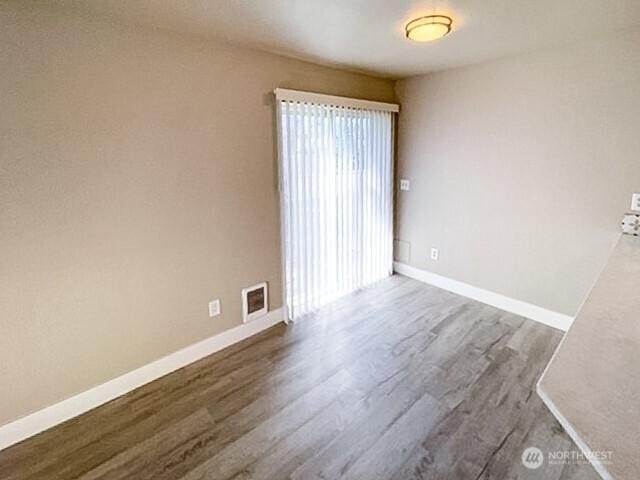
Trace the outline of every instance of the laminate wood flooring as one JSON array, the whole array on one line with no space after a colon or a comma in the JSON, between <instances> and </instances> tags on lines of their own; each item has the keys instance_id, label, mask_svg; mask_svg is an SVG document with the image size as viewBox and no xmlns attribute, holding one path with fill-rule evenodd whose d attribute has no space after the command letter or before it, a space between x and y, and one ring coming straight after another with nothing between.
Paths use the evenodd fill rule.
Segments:
<instances>
[{"instance_id":1,"label":"laminate wood flooring","mask_svg":"<svg viewBox=\"0 0 640 480\"><path fill-rule=\"evenodd\" d=\"M575 451L575 446L535 394L535 384L560 339L562 332L402 276L396 275L323 308L292 326L281 324L182 369L0 453L0 478L4 480L68 479L91 480L144 480L393 479L490 479L595 480L600 478L588 464L550 465L546 459L539 469L526 469L520 460L524 448L534 445L544 451Z\"/></svg>"}]
</instances>

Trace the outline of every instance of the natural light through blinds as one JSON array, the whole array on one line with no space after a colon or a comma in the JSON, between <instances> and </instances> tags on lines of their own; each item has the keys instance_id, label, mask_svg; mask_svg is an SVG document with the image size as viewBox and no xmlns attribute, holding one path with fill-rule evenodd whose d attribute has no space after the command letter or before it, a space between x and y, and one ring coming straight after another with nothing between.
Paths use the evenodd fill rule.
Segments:
<instances>
[{"instance_id":1,"label":"natural light through blinds","mask_svg":"<svg viewBox=\"0 0 640 480\"><path fill-rule=\"evenodd\" d=\"M284 248L285 299L290 319L296 319L315 308L354 290L386 277L392 273L393 119L393 105L385 110L306 102L278 95L279 144Z\"/></svg>"}]
</instances>

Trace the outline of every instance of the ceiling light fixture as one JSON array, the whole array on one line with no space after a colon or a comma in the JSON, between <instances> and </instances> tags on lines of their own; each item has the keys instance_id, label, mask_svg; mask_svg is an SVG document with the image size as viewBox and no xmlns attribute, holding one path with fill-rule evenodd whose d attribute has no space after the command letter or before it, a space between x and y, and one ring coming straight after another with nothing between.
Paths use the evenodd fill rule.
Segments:
<instances>
[{"instance_id":1,"label":"ceiling light fixture","mask_svg":"<svg viewBox=\"0 0 640 480\"><path fill-rule=\"evenodd\" d=\"M443 15L430 15L411 20L405 27L406 37L414 41L421 42L428 42L436 40L445 36L451 31L452 25L452 20L450 17Z\"/></svg>"}]
</instances>

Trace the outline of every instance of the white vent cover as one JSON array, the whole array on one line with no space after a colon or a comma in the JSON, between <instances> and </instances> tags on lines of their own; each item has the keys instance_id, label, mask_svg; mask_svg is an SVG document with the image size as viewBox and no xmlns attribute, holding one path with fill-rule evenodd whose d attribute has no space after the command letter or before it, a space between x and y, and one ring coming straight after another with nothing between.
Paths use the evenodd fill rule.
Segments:
<instances>
[{"instance_id":1,"label":"white vent cover","mask_svg":"<svg viewBox=\"0 0 640 480\"><path fill-rule=\"evenodd\" d=\"M264 315L268 310L268 292L267 283L264 282L242 290L243 322L246 323Z\"/></svg>"}]
</instances>

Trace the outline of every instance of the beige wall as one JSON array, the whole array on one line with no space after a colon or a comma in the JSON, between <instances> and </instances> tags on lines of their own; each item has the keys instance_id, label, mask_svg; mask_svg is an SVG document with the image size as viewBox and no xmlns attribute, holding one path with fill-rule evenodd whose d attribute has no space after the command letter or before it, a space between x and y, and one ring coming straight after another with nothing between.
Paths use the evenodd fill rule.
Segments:
<instances>
[{"instance_id":1,"label":"beige wall","mask_svg":"<svg viewBox=\"0 0 640 480\"><path fill-rule=\"evenodd\" d=\"M394 100L393 83L262 53L153 31L135 30L48 11L27 11L7 2L0 6L0 394L0 424L76 394L190 344L241 323L240 288L262 281L269 281L271 309L281 306L279 208L276 188L273 89L278 86L386 101ZM210 320L206 303L216 297L222 299L222 316Z\"/></svg>"},{"instance_id":2,"label":"beige wall","mask_svg":"<svg viewBox=\"0 0 640 480\"><path fill-rule=\"evenodd\" d=\"M609 38L410 79L397 83L397 93L402 105L399 125L398 174L411 180L411 191L398 194L396 237L411 243L410 264L463 282L573 316L604 264L618 235L621 216L629 208L632 193L640 188L640 30ZM438 263L428 259L431 246L441 249Z\"/></svg>"}]
</instances>

